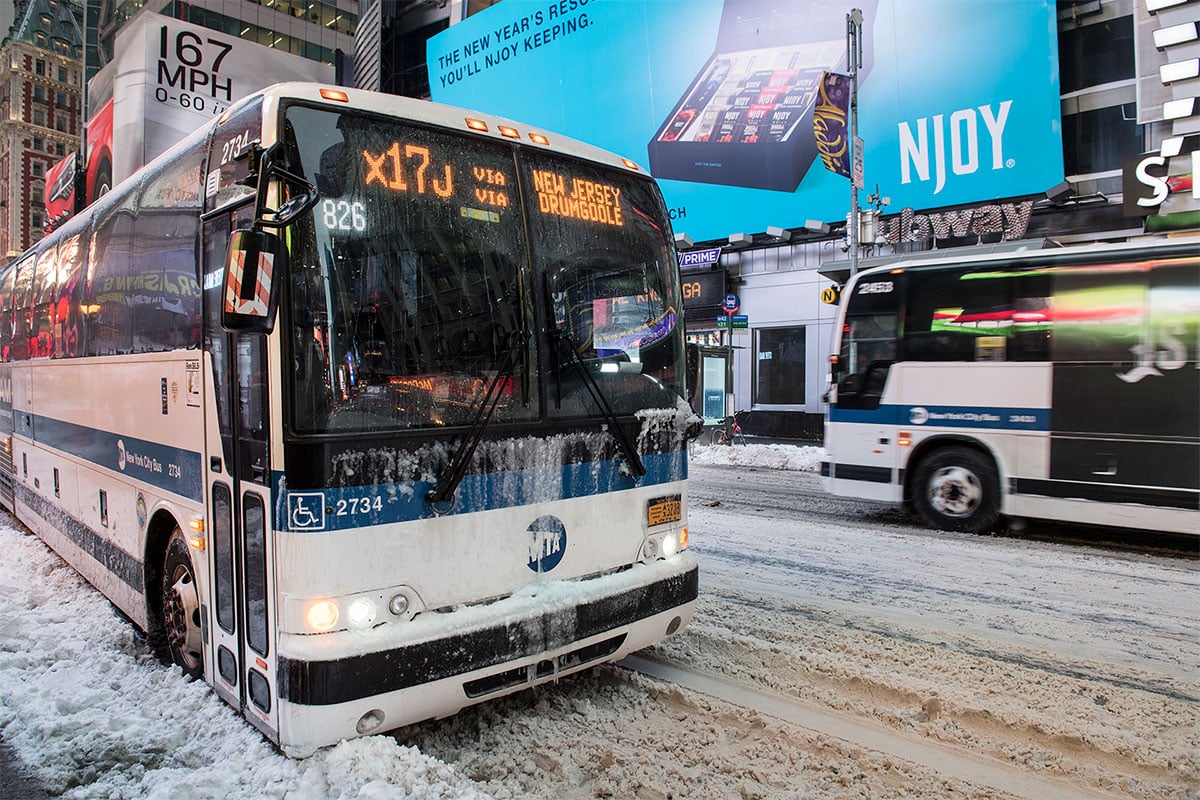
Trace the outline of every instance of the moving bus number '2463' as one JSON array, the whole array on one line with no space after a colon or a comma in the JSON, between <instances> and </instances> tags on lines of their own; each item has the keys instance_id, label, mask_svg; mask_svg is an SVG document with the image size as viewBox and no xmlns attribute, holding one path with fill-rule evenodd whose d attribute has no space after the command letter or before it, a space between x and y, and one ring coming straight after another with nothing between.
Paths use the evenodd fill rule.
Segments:
<instances>
[{"instance_id":1,"label":"moving bus number '2463'","mask_svg":"<svg viewBox=\"0 0 1200 800\"><path fill-rule=\"evenodd\" d=\"M836 334L822 471L826 488L833 493L910 504L932 528L980 532L990 530L1001 514L1192 534L1200 532L1200 239L1058 249L960 260L944 259L862 272L845 289Z\"/></svg>"},{"instance_id":2,"label":"moving bus number '2463'","mask_svg":"<svg viewBox=\"0 0 1200 800\"><path fill-rule=\"evenodd\" d=\"M551 134L428 102L287 83L249 97L121 184L0 272L0 500L133 620L187 674L203 680L289 755L433 717L624 655L680 630L692 617L699 578L686 527L686 443L699 423L685 403L681 293L668 217L656 184L632 162Z\"/></svg>"}]
</instances>

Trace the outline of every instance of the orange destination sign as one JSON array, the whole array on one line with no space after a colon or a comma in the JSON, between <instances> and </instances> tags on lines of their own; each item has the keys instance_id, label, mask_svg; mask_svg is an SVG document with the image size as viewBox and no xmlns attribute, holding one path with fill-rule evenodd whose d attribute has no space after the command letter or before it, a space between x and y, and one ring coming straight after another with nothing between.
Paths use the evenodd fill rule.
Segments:
<instances>
[{"instance_id":1,"label":"orange destination sign","mask_svg":"<svg viewBox=\"0 0 1200 800\"><path fill-rule=\"evenodd\" d=\"M621 190L609 184L578 178L570 178L550 170L533 170L532 174L539 210L543 213L620 227L625 224L620 202Z\"/></svg>"}]
</instances>

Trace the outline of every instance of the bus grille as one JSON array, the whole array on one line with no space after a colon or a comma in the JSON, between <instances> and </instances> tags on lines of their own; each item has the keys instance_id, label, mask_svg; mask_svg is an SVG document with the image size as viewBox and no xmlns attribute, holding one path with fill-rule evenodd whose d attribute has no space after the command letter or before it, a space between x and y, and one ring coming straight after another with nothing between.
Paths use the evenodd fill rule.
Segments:
<instances>
[{"instance_id":1,"label":"bus grille","mask_svg":"<svg viewBox=\"0 0 1200 800\"><path fill-rule=\"evenodd\" d=\"M617 651L626 638L625 633L594 644L580 648L562 655L552 660L543 660L531 665L510 670L483 678L467 682L463 687L467 697L475 698L523 685L570 670L587 663L602 660Z\"/></svg>"}]
</instances>

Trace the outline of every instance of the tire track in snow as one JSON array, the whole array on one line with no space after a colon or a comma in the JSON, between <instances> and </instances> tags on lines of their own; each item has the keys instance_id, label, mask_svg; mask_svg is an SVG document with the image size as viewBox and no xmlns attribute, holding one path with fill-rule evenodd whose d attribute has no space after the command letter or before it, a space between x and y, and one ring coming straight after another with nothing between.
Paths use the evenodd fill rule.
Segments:
<instances>
[{"instance_id":1,"label":"tire track in snow","mask_svg":"<svg viewBox=\"0 0 1200 800\"><path fill-rule=\"evenodd\" d=\"M998 761L909 737L784 696L762 692L635 653L618 662L620 666L718 699L848 743L869 750L890 755L935 771L939 774L979 786L983 786L1032 800L1095 800L1116 796L1102 793L1093 787L1081 788L1067 782L1037 777Z\"/></svg>"}]
</instances>

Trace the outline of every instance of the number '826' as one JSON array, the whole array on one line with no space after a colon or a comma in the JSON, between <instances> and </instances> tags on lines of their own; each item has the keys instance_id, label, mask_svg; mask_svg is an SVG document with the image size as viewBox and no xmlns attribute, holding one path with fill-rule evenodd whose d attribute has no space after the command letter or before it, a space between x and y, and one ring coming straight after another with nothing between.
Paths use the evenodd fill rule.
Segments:
<instances>
[{"instance_id":1,"label":"number '826'","mask_svg":"<svg viewBox=\"0 0 1200 800\"><path fill-rule=\"evenodd\" d=\"M361 232L366 230L367 225L365 205L360 201L353 201L326 199L321 202L321 215L323 224L327 229L345 231L351 230Z\"/></svg>"}]
</instances>

